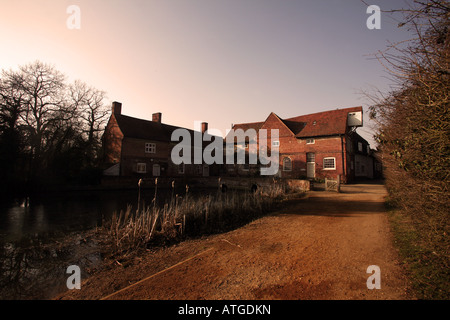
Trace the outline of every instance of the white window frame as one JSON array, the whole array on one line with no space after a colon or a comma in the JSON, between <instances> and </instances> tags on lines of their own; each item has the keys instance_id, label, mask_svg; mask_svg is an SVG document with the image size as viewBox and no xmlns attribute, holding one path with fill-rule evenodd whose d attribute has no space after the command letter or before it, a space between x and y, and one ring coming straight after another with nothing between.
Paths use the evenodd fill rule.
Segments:
<instances>
[{"instance_id":1,"label":"white window frame","mask_svg":"<svg viewBox=\"0 0 450 320\"><path fill-rule=\"evenodd\" d=\"M156 144L154 143L145 143L145 153L149 153L153 154L156 153Z\"/></svg>"},{"instance_id":2,"label":"white window frame","mask_svg":"<svg viewBox=\"0 0 450 320\"><path fill-rule=\"evenodd\" d=\"M139 173L147 173L146 163L137 163L136 168L136 172Z\"/></svg>"},{"instance_id":3,"label":"white window frame","mask_svg":"<svg viewBox=\"0 0 450 320\"><path fill-rule=\"evenodd\" d=\"M306 142L306 144L315 144L315 139L307 139Z\"/></svg>"},{"instance_id":4,"label":"white window frame","mask_svg":"<svg viewBox=\"0 0 450 320\"><path fill-rule=\"evenodd\" d=\"M334 157L327 157L323 158L323 170L336 170L336 158ZM326 167L326 163L325 165L326 160L330 160L332 159L333 161L333 165L332 169L331 167Z\"/></svg>"},{"instance_id":5,"label":"white window frame","mask_svg":"<svg viewBox=\"0 0 450 320\"><path fill-rule=\"evenodd\" d=\"M278 141L273 141L272 144L273 147L279 147L280 146L280 142Z\"/></svg>"},{"instance_id":6,"label":"white window frame","mask_svg":"<svg viewBox=\"0 0 450 320\"><path fill-rule=\"evenodd\" d=\"M284 157L283 160L283 171L288 172L292 171L293 166L292 161L293 160L289 157ZM290 164L290 168L287 168L285 164L286 159L289 159Z\"/></svg>"}]
</instances>

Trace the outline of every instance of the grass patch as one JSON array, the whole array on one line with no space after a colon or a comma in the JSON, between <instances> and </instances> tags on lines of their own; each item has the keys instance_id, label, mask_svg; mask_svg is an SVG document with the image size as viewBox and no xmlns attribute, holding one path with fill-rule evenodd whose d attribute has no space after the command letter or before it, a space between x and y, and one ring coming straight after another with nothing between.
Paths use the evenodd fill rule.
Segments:
<instances>
[{"instance_id":1,"label":"grass patch","mask_svg":"<svg viewBox=\"0 0 450 320\"><path fill-rule=\"evenodd\" d=\"M429 225L423 221L419 221L399 209L392 208L391 204L388 203L389 213L389 217L393 232L396 246L398 250L404 266L407 271L412 284L415 296L419 299L430 300L448 300L450 296L449 254L448 240L447 233L442 230L438 231L442 235L436 239L436 230L430 230Z\"/></svg>"}]
</instances>

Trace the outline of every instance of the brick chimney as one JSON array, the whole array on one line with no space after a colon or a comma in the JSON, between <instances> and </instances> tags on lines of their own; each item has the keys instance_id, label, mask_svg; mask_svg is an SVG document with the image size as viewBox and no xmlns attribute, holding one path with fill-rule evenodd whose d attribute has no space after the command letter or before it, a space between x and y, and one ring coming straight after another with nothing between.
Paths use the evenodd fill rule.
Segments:
<instances>
[{"instance_id":1,"label":"brick chimney","mask_svg":"<svg viewBox=\"0 0 450 320\"><path fill-rule=\"evenodd\" d=\"M161 123L162 115L162 113L158 112L159 113L154 113L152 116L152 121L155 122Z\"/></svg>"},{"instance_id":2,"label":"brick chimney","mask_svg":"<svg viewBox=\"0 0 450 320\"><path fill-rule=\"evenodd\" d=\"M121 114L122 107L122 103L118 102L113 102L112 105L112 113L116 115L116 114L119 115Z\"/></svg>"},{"instance_id":3,"label":"brick chimney","mask_svg":"<svg viewBox=\"0 0 450 320\"><path fill-rule=\"evenodd\" d=\"M208 130L208 123L206 122L202 122L201 127L201 132L204 133Z\"/></svg>"}]
</instances>

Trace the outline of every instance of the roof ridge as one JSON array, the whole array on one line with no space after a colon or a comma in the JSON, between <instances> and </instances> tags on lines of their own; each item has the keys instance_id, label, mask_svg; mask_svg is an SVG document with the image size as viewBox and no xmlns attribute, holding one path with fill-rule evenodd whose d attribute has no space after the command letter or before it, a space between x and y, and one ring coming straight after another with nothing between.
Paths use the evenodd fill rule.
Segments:
<instances>
[{"instance_id":1,"label":"roof ridge","mask_svg":"<svg viewBox=\"0 0 450 320\"><path fill-rule=\"evenodd\" d=\"M289 118L283 119L292 121L297 118L309 116L317 115L325 113L329 113L334 112L348 110L353 109L357 109L361 108L361 111L363 107L361 106L357 106L355 107L339 108L332 110L319 111L319 112L312 113L296 116Z\"/></svg>"}]
</instances>

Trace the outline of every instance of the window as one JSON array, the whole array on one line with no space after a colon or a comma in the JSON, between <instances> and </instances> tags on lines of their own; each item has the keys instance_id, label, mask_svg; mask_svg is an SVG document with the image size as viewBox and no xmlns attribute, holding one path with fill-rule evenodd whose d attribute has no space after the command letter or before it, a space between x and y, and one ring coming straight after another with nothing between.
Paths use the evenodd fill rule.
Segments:
<instances>
[{"instance_id":1,"label":"window","mask_svg":"<svg viewBox=\"0 0 450 320\"><path fill-rule=\"evenodd\" d=\"M363 146L361 142L358 142L358 151L362 152L363 150Z\"/></svg>"},{"instance_id":2,"label":"window","mask_svg":"<svg viewBox=\"0 0 450 320\"><path fill-rule=\"evenodd\" d=\"M283 171L291 171L292 169L292 161L289 157L285 157L283 160Z\"/></svg>"},{"instance_id":3,"label":"window","mask_svg":"<svg viewBox=\"0 0 450 320\"><path fill-rule=\"evenodd\" d=\"M272 143L272 147L273 145L275 147L280 145L279 141L273 141Z\"/></svg>"},{"instance_id":4,"label":"window","mask_svg":"<svg viewBox=\"0 0 450 320\"><path fill-rule=\"evenodd\" d=\"M315 144L315 139L307 139L306 142L306 144Z\"/></svg>"},{"instance_id":5,"label":"window","mask_svg":"<svg viewBox=\"0 0 450 320\"><path fill-rule=\"evenodd\" d=\"M315 153L307 153L306 156L307 162L310 163L314 163L315 161Z\"/></svg>"},{"instance_id":6,"label":"window","mask_svg":"<svg viewBox=\"0 0 450 320\"><path fill-rule=\"evenodd\" d=\"M333 157L323 158L323 166L324 170L334 170L336 169L335 164L335 158Z\"/></svg>"},{"instance_id":7,"label":"window","mask_svg":"<svg viewBox=\"0 0 450 320\"><path fill-rule=\"evenodd\" d=\"M145 143L145 153L156 153L156 144L154 143Z\"/></svg>"},{"instance_id":8,"label":"window","mask_svg":"<svg viewBox=\"0 0 450 320\"><path fill-rule=\"evenodd\" d=\"M137 170L135 170L139 173L144 173L148 172L146 170L146 163L137 163Z\"/></svg>"}]
</instances>

